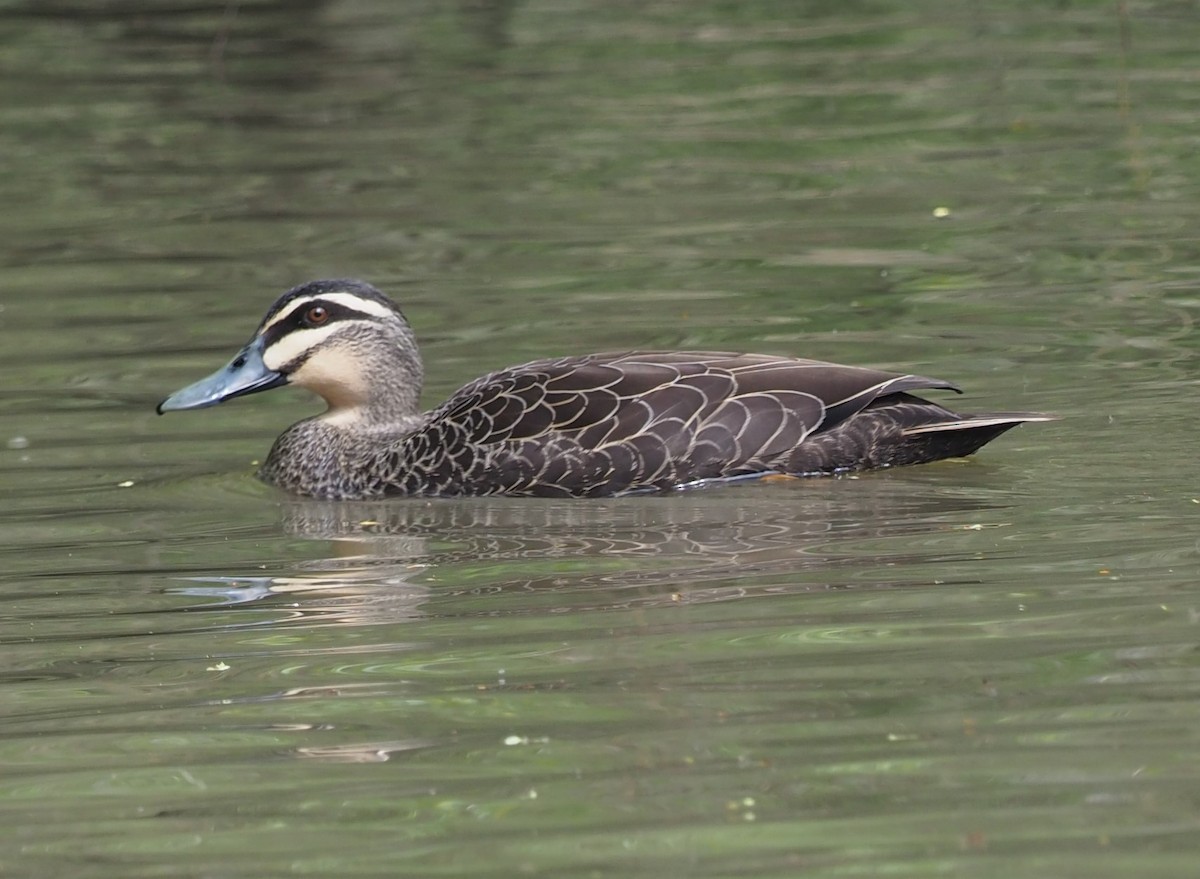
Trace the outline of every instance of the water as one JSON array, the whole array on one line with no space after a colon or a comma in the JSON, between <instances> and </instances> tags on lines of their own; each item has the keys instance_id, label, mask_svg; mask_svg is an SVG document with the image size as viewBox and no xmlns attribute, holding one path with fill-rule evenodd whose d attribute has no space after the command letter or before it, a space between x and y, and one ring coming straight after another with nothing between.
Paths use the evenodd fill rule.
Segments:
<instances>
[{"instance_id":1,"label":"water","mask_svg":"<svg viewBox=\"0 0 1200 879\"><path fill-rule=\"evenodd\" d=\"M0 394L0 871L7 876L859 876L1193 876L1198 852L1196 523L1200 493L1193 477L1198 250L1194 231L1197 20L1190 6L1112 3L465 3L56 3L9 3L0 14L1 367L8 380ZM1063 421L1017 428L972 459L842 479L752 485L669 496L572 503L505 499L343 504L291 501L251 478L277 431L316 406L288 391L160 420L152 408L165 394L226 362L280 290L314 276L361 275L400 298L424 345L431 404L478 373L535 357L620 348L740 348L911 370L961 383L964 410L1054 410Z\"/></svg>"}]
</instances>

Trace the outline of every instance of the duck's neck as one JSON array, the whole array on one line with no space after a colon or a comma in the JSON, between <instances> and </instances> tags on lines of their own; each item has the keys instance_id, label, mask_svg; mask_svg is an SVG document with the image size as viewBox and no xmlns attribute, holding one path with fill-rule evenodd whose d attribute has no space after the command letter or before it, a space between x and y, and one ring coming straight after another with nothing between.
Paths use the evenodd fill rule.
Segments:
<instances>
[{"instance_id":1,"label":"duck's neck","mask_svg":"<svg viewBox=\"0 0 1200 879\"><path fill-rule=\"evenodd\" d=\"M336 426L353 426L361 430L380 428L386 429L412 421L420 416L419 403L423 380L423 366L414 344L399 345L371 352L369 358L352 345L346 345L310 359L291 374L289 382L319 394L330 407L321 419L328 424Z\"/></svg>"}]
</instances>

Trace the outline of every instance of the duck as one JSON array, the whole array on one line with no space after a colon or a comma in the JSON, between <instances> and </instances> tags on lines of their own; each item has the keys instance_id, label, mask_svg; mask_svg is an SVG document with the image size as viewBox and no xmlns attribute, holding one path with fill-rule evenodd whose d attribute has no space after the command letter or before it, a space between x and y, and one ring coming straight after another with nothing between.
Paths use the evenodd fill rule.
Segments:
<instances>
[{"instance_id":1,"label":"duck","mask_svg":"<svg viewBox=\"0 0 1200 879\"><path fill-rule=\"evenodd\" d=\"M157 407L158 413L203 408L286 385L298 386L323 397L328 409L284 430L257 472L260 479L295 495L336 500L405 496L420 497L499 495L550 497L598 497L673 490L762 477L835 475L967 456L1018 424L1053 419L1041 413L961 414L912 392L962 390L947 380L801 358L724 352L627 351L542 359L492 372L466 384L435 409L420 409L424 369L414 332L397 303L367 282L351 279L310 280L277 297L244 347L217 372L168 396Z\"/></svg>"}]
</instances>

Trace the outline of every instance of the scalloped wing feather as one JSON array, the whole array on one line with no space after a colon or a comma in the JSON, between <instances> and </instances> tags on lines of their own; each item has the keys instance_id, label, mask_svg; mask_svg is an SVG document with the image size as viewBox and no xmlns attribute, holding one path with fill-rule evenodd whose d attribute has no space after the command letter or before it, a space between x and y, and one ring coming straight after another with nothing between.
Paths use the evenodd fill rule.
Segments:
<instances>
[{"instance_id":1,"label":"scalloped wing feather","mask_svg":"<svg viewBox=\"0 0 1200 879\"><path fill-rule=\"evenodd\" d=\"M878 400L915 387L957 389L946 381L807 360L716 352L690 353L633 352L539 361L488 375L467 385L433 414L424 434L438 434L449 447L469 446L472 456L455 456L451 464L423 454L424 472L449 491L510 491L544 494L614 493L638 486L666 486L708 478L786 468L788 460L810 435L834 429ZM939 420L959 417L933 404L924 404L937 410Z\"/></svg>"}]
</instances>

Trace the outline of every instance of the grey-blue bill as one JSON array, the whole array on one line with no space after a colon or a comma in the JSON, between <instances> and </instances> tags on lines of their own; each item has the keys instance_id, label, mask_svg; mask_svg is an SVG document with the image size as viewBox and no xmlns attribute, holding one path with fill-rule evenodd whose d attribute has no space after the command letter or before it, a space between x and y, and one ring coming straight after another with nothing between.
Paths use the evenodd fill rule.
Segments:
<instances>
[{"instance_id":1,"label":"grey-blue bill","mask_svg":"<svg viewBox=\"0 0 1200 879\"><path fill-rule=\"evenodd\" d=\"M250 342L227 364L209 376L177 391L157 405L157 413L162 414L169 411L196 409L213 406L229 399L270 389L287 383L286 376L267 367L262 358L263 342L261 337L257 337Z\"/></svg>"}]
</instances>

